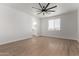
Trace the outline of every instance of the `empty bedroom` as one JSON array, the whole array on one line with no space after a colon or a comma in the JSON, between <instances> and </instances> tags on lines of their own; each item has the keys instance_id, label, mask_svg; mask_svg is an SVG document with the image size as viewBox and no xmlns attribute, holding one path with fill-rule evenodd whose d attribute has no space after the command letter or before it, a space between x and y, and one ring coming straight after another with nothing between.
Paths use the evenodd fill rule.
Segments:
<instances>
[{"instance_id":1,"label":"empty bedroom","mask_svg":"<svg viewBox=\"0 0 79 59\"><path fill-rule=\"evenodd\" d=\"M0 3L0 56L79 56L79 3Z\"/></svg>"}]
</instances>

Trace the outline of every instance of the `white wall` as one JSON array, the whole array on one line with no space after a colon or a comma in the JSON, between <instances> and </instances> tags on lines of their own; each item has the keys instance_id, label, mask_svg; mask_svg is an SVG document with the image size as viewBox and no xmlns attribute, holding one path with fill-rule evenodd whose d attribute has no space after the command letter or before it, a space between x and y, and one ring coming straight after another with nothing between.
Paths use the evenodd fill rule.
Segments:
<instances>
[{"instance_id":1,"label":"white wall","mask_svg":"<svg viewBox=\"0 0 79 59\"><path fill-rule=\"evenodd\" d=\"M58 16L46 18L42 18L40 19L41 21L41 35L44 36L56 37L60 38L71 39L77 39L77 11L75 10L76 11L72 11ZM48 21L49 19L58 18L56 17L60 17L61 21L60 28L61 26L60 31L48 31Z\"/></svg>"},{"instance_id":2,"label":"white wall","mask_svg":"<svg viewBox=\"0 0 79 59\"><path fill-rule=\"evenodd\" d=\"M9 6L0 5L0 44L5 44L6 43L15 41L25 39L32 37L32 17L29 15L18 10L8 7Z\"/></svg>"},{"instance_id":3,"label":"white wall","mask_svg":"<svg viewBox=\"0 0 79 59\"><path fill-rule=\"evenodd\" d=\"M78 15L77 13L78 17L77 16L78 19L77 23L78 27L78 40L79 38L79 8L78 11Z\"/></svg>"}]
</instances>

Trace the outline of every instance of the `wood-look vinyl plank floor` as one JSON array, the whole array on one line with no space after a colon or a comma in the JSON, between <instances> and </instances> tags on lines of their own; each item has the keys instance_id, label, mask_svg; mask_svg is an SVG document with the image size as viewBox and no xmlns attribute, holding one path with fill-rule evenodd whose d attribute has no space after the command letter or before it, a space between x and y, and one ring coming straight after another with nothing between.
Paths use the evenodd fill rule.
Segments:
<instances>
[{"instance_id":1,"label":"wood-look vinyl plank floor","mask_svg":"<svg viewBox=\"0 0 79 59\"><path fill-rule=\"evenodd\" d=\"M31 39L27 39L15 42L3 45L0 45L0 55L3 56L79 56L79 43L77 41L73 40L64 39L60 39L48 37L34 37Z\"/></svg>"}]
</instances>

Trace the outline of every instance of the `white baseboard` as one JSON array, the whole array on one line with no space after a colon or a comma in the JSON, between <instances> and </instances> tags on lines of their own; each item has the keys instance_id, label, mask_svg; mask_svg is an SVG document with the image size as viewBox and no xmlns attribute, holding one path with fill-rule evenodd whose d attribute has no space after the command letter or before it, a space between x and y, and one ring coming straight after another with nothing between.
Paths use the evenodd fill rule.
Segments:
<instances>
[{"instance_id":1,"label":"white baseboard","mask_svg":"<svg viewBox=\"0 0 79 59\"><path fill-rule=\"evenodd\" d=\"M28 39L32 38L31 34L30 36L26 37L28 36L24 37L21 37L17 39L13 39L6 41L0 42L0 45L2 45L14 42L26 39Z\"/></svg>"},{"instance_id":2,"label":"white baseboard","mask_svg":"<svg viewBox=\"0 0 79 59\"><path fill-rule=\"evenodd\" d=\"M66 39L75 40L79 40L77 38L73 37L65 37L57 36L45 35L40 35L43 36L52 37L59 38Z\"/></svg>"},{"instance_id":3,"label":"white baseboard","mask_svg":"<svg viewBox=\"0 0 79 59\"><path fill-rule=\"evenodd\" d=\"M13 39L6 41L0 42L0 45L6 44L18 41L26 39L28 39L32 38L32 35L28 35L28 36L17 38L19 39ZM76 40L79 42L79 39L74 38L70 38L64 37L56 36L44 35L40 35L40 36L53 37L65 39Z\"/></svg>"}]
</instances>

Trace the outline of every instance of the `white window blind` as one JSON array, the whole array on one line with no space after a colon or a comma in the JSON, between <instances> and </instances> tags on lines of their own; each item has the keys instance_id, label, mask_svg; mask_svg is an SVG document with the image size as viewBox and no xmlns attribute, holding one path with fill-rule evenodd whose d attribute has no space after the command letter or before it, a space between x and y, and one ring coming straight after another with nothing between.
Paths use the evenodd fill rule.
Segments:
<instances>
[{"instance_id":1,"label":"white window blind","mask_svg":"<svg viewBox=\"0 0 79 59\"><path fill-rule=\"evenodd\" d=\"M48 21L48 30L60 30L60 18L56 18L58 19L53 19Z\"/></svg>"}]
</instances>

